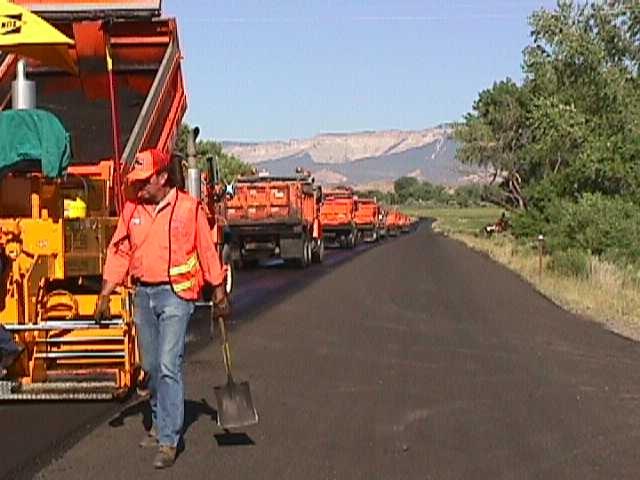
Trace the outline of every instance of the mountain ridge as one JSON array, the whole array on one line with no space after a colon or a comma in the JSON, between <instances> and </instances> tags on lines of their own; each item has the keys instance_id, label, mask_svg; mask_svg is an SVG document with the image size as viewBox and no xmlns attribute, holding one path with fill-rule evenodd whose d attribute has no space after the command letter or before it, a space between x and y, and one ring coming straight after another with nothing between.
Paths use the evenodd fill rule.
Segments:
<instances>
[{"instance_id":1,"label":"mountain ridge","mask_svg":"<svg viewBox=\"0 0 640 480\"><path fill-rule=\"evenodd\" d=\"M291 139L283 141L272 141L247 144L231 144L227 142L223 144L226 151L251 164L263 162L296 155L309 154L316 163L334 164L347 162L369 157L396 153L423 146L444 137L450 136L452 129L445 127L436 127L428 129L403 131L396 129L347 133L323 133L307 139Z\"/></svg>"},{"instance_id":2,"label":"mountain ridge","mask_svg":"<svg viewBox=\"0 0 640 480\"><path fill-rule=\"evenodd\" d=\"M312 172L318 181L328 184L347 183L357 186L373 184L387 186L401 176L409 175L434 183L454 186L476 180L478 171L461 164L456 158L457 145L453 139L453 129L451 124L445 124L430 128L404 131L396 129L347 133L323 133L307 139L296 139L251 143L223 142L223 150L260 169L266 170L275 175L291 174L298 166Z\"/></svg>"}]
</instances>

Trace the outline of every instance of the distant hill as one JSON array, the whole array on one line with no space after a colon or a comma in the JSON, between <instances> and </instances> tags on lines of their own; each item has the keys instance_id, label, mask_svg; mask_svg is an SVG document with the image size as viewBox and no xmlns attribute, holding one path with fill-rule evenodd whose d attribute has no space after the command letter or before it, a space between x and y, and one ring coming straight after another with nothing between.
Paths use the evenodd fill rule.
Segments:
<instances>
[{"instance_id":1,"label":"distant hill","mask_svg":"<svg viewBox=\"0 0 640 480\"><path fill-rule=\"evenodd\" d=\"M344 183L362 187L388 188L394 180L402 176L411 176L438 184L453 186L479 180L478 171L465 166L456 160L456 145L451 136L452 130L448 125L419 131L401 131L361 132L349 134L323 134L309 139L245 144L228 142L222 142L225 151L274 175L285 175L293 173L296 167L301 167L312 172L318 181L324 184Z\"/></svg>"}]
</instances>

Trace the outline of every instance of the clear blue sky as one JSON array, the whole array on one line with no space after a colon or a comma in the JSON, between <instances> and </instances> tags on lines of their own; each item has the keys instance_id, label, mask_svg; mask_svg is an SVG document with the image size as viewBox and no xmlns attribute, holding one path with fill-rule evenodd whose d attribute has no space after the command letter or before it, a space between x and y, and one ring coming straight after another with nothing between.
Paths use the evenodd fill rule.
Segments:
<instances>
[{"instance_id":1,"label":"clear blue sky","mask_svg":"<svg viewBox=\"0 0 640 480\"><path fill-rule=\"evenodd\" d=\"M505 76L521 79L521 51L529 42L528 15L539 7L554 8L555 0L248 0L164 0L164 14L177 17L183 54L189 105L186 121L201 126L203 137L219 140L257 140L304 138L320 133L388 129L419 129L458 119L469 110L479 91Z\"/></svg>"}]
</instances>

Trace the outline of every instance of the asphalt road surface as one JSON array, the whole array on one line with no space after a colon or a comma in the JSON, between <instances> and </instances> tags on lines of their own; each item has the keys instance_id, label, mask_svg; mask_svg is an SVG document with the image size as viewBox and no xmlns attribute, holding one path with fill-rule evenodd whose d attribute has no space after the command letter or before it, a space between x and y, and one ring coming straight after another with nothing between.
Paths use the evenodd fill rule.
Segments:
<instances>
[{"instance_id":1,"label":"asphalt road surface","mask_svg":"<svg viewBox=\"0 0 640 480\"><path fill-rule=\"evenodd\" d=\"M43 402L39 403L0 403L0 479L30 478L40 469L75 443L101 423L107 421L121 409L121 404L112 402ZM324 264L314 266L303 271L286 267L280 263L263 264L260 268L238 272L233 295L233 315L232 330L250 319L253 312L266 308L274 302L278 302L329 272L335 267L374 246L370 244L362 244L353 250L327 250ZM198 311L189 326L187 355L191 355L210 344L210 331L207 308Z\"/></svg>"},{"instance_id":2,"label":"asphalt road surface","mask_svg":"<svg viewBox=\"0 0 640 480\"><path fill-rule=\"evenodd\" d=\"M71 480L93 478L355 479L640 478L640 457L637 453L640 431L639 345L603 330L600 326L562 311L523 283L518 277L459 244L433 233L424 224L417 232L339 261L315 272L255 271L253 280L268 290L252 304L249 300L232 337L237 378L249 380L261 417L260 424L243 432L226 433L217 428L213 386L224 381L218 345L206 344L192 352L187 363L187 414L184 450L171 470L158 473L150 465L154 452L137 448L148 413L143 402L134 403L87 428L63 435L59 442L82 439L38 473L38 478ZM10 444L21 423L5 429L13 405L0 410L4 444ZM43 431L50 431L47 418L31 418L31 432L40 421ZM48 406L51 415L60 417L67 406Z\"/></svg>"}]
</instances>

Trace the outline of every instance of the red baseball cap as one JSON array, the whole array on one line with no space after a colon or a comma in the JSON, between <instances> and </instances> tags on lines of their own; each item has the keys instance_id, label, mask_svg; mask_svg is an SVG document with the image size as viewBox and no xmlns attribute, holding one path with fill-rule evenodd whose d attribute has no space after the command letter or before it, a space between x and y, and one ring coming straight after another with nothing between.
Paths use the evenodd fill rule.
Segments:
<instances>
[{"instance_id":1,"label":"red baseball cap","mask_svg":"<svg viewBox=\"0 0 640 480\"><path fill-rule=\"evenodd\" d=\"M170 164L170 156L166 153L154 148L150 149L144 150L137 154L129 172L126 176L126 181L130 183L139 180L145 180L152 176L153 174L165 169Z\"/></svg>"}]
</instances>

